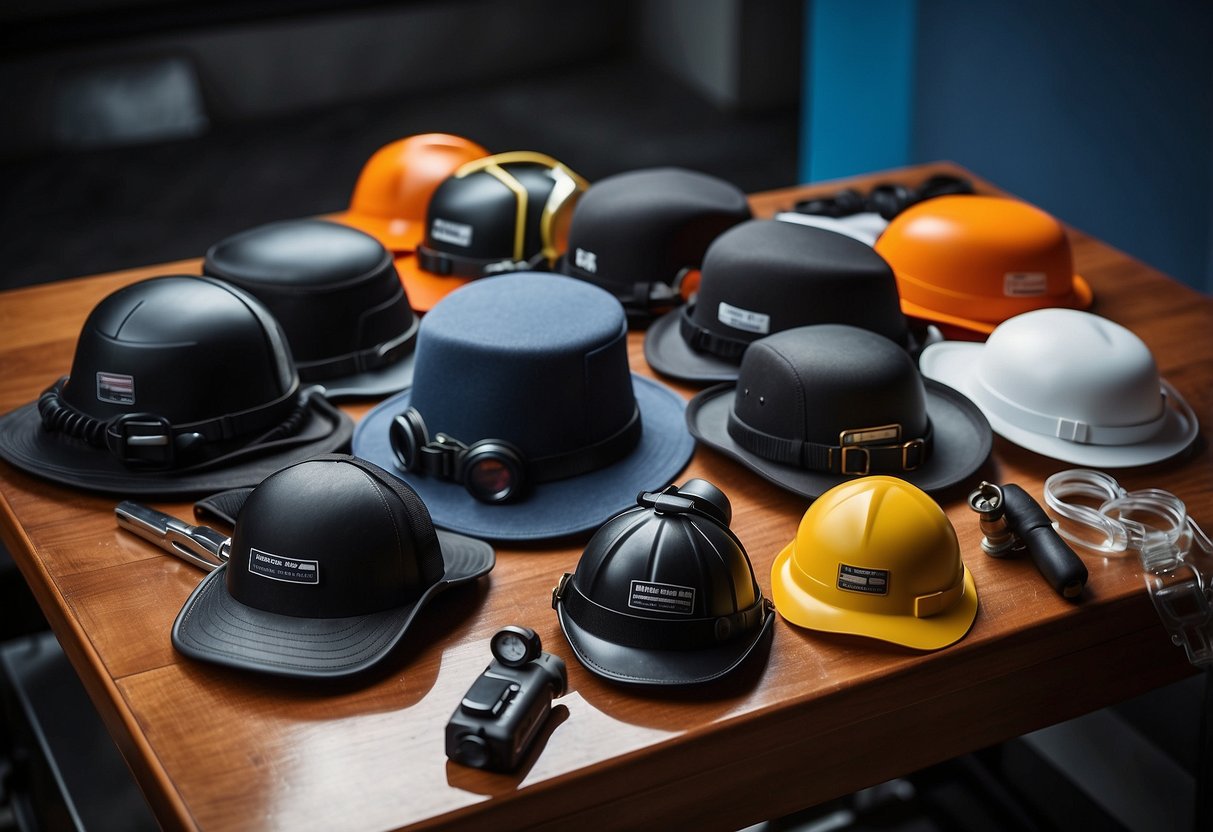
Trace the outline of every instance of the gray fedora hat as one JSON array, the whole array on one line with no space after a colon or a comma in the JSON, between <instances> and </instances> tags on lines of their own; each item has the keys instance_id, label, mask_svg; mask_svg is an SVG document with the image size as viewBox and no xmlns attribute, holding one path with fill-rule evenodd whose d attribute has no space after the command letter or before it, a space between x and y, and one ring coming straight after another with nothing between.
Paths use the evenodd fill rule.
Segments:
<instances>
[{"instance_id":1,"label":"gray fedora hat","mask_svg":"<svg viewBox=\"0 0 1213 832\"><path fill-rule=\"evenodd\" d=\"M963 395L942 384L923 378L909 355L890 340L867 330L843 325L825 324L788 330L757 341L744 354L737 383L714 386L694 396L687 408L688 427L697 439L731 457L778 486L811 498L857 475L886 474L901 478L928 492L944 490L967 479L985 463L992 446L992 430L980 410Z\"/></svg>"},{"instance_id":2,"label":"gray fedora hat","mask_svg":"<svg viewBox=\"0 0 1213 832\"><path fill-rule=\"evenodd\" d=\"M644 345L646 360L658 373L682 380L703 383L736 380L742 356L751 343L768 335L797 327L828 323L852 325L876 332L911 350L914 344L901 307L893 271L869 245L833 231L770 220L754 220L729 229L713 242L705 256L699 290L692 302L658 319L647 332Z\"/></svg>"}]
</instances>

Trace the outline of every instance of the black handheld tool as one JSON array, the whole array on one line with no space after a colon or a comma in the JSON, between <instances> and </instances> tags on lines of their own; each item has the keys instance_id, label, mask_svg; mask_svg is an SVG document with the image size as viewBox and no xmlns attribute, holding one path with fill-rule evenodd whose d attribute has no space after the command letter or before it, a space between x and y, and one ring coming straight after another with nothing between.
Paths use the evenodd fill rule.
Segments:
<instances>
[{"instance_id":1,"label":"black handheld tool","mask_svg":"<svg viewBox=\"0 0 1213 832\"><path fill-rule=\"evenodd\" d=\"M1079 557L1057 533L1044 510L1024 489L1014 483L1001 486L984 482L969 497L969 506L980 515L983 550L994 557L1002 557L1025 550L1046 581L1064 598L1075 599L1081 595L1088 577L1088 571Z\"/></svg>"}]
</instances>

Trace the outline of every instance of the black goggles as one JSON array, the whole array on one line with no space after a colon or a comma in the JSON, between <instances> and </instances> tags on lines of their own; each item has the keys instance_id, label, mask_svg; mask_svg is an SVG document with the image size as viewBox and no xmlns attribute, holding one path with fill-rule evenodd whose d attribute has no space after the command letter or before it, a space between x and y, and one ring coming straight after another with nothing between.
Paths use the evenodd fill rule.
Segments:
<instances>
[{"instance_id":1,"label":"black goggles","mask_svg":"<svg viewBox=\"0 0 1213 832\"><path fill-rule=\"evenodd\" d=\"M501 439L483 439L469 444L440 432L431 441L425 422L418 410L410 406L394 418L389 429L389 439L398 467L407 472L459 483L476 499L488 503L504 503L517 499L532 484L564 479L604 467L626 456L638 444L641 434L641 420L638 408L623 428L597 443L569 452L531 459L516 445Z\"/></svg>"}]
</instances>

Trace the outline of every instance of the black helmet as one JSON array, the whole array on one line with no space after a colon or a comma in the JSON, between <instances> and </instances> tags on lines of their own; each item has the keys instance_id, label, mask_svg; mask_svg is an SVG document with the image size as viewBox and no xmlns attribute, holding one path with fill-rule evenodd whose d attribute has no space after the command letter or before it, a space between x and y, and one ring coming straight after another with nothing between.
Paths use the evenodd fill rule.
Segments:
<instances>
[{"instance_id":1,"label":"black helmet","mask_svg":"<svg viewBox=\"0 0 1213 832\"><path fill-rule=\"evenodd\" d=\"M711 483L695 478L682 486L639 494L636 505L606 522L588 543L574 574L564 574L552 597L564 633L579 660L594 674L622 683L660 685L686 685L716 680L738 667L760 643L769 643L774 615L757 582L744 547L728 527L732 511L726 496Z\"/></svg>"},{"instance_id":2,"label":"black helmet","mask_svg":"<svg viewBox=\"0 0 1213 832\"><path fill-rule=\"evenodd\" d=\"M31 414L20 408L0 422L0 455L37 474L72 485L131 493L186 494L255 483L279 467L307 455L334 449L347 440L353 426L321 397L302 387L283 333L270 313L250 295L216 279L173 275L141 281L110 294L92 310L80 333L70 373L42 393ZM32 433L25 424L36 420L40 427Z\"/></svg>"},{"instance_id":3,"label":"black helmet","mask_svg":"<svg viewBox=\"0 0 1213 832\"><path fill-rule=\"evenodd\" d=\"M417 249L416 266L429 273L468 278L478 278L504 272L551 267L563 251L573 207L588 183L557 160L539 153L518 151L485 157L464 164L437 188L429 201L424 242Z\"/></svg>"},{"instance_id":4,"label":"black helmet","mask_svg":"<svg viewBox=\"0 0 1213 832\"><path fill-rule=\"evenodd\" d=\"M696 171L669 167L631 171L604 178L589 188L574 212L568 238L568 251L558 267L563 273L595 284L617 296L634 322L640 323L680 302L689 294L694 282L685 279L700 268L709 245L723 232L753 216L745 194L729 182Z\"/></svg>"},{"instance_id":5,"label":"black helmet","mask_svg":"<svg viewBox=\"0 0 1213 832\"><path fill-rule=\"evenodd\" d=\"M179 651L194 658L240 668L293 677L340 677L368 669L389 654L410 628L418 612L440 592L452 586L470 582L492 570L494 550L482 541L435 529L425 505L408 485L371 463L348 455L322 455L279 470L254 489L239 514L231 540L230 560L209 575L193 592L174 623L171 640Z\"/></svg>"},{"instance_id":6,"label":"black helmet","mask_svg":"<svg viewBox=\"0 0 1213 832\"><path fill-rule=\"evenodd\" d=\"M375 238L355 229L322 220L305 219L270 223L228 237L208 249L203 266L204 273L228 281L256 297L272 312L286 334L302 382L324 384L328 396L381 396L401 390L411 382L413 349L419 321L411 310L391 255Z\"/></svg>"}]
</instances>

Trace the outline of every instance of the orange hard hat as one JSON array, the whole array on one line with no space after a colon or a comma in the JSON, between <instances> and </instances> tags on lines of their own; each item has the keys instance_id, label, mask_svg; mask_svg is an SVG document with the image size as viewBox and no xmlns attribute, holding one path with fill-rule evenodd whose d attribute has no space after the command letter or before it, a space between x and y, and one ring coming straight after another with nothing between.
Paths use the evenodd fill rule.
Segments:
<instances>
[{"instance_id":1,"label":"orange hard hat","mask_svg":"<svg viewBox=\"0 0 1213 832\"><path fill-rule=\"evenodd\" d=\"M1070 246L1064 227L1051 215L1022 201L994 196L958 195L939 197L915 204L894 218L875 243L875 249L887 260L896 275L903 313L914 317L988 335L1004 319L1045 307L1089 308L1093 295L1086 281L1074 272Z\"/></svg>"},{"instance_id":2,"label":"orange hard hat","mask_svg":"<svg viewBox=\"0 0 1213 832\"><path fill-rule=\"evenodd\" d=\"M334 219L372 235L391 251L398 254L414 251L424 235L427 205L434 190L464 163L490 155L488 151L476 143L458 136L439 133L428 133L411 136L386 145L374 153L364 166L355 186L348 211Z\"/></svg>"}]
</instances>

